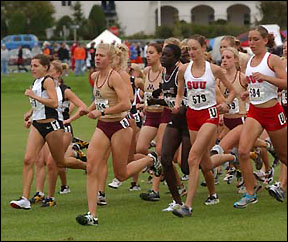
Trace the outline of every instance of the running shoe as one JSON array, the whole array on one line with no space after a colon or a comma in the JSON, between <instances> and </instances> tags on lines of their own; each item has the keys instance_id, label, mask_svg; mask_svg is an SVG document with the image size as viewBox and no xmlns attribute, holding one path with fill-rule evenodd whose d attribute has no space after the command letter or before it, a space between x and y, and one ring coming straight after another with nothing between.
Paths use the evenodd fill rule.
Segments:
<instances>
[{"instance_id":1,"label":"running shoe","mask_svg":"<svg viewBox=\"0 0 288 242\"><path fill-rule=\"evenodd\" d=\"M61 190L60 188L59 194L66 194L71 192L69 186L67 185L61 185Z\"/></svg>"},{"instance_id":2,"label":"running shoe","mask_svg":"<svg viewBox=\"0 0 288 242\"><path fill-rule=\"evenodd\" d=\"M79 159L84 162L87 162L87 158L84 152L81 150L79 145L78 144L74 144L72 147L72 148L76 153L76 154L75 158Z\"/></svg>"},{"instance_id":3,"label":"running shoe","mask_svg":"<svg viewBox=\"0 0 288 242\"><path fill-rule=\"evenodd\" d=\"M100 206L108 205L107 204L106 196L104 192L98 191L98 195L97 204Z\"/></svg>"},{"instance_id":4,"label":"running shoe","mask_svg":"<svg viewBox=\"0 0 288 242\"><path fill-rule=\"evenodd\" d=\"M254 160L256 169L259 170L261 169L263 165L263 161L261 155L261 148L256 148L255 155L256 153L256 157L255 159L251 158Z\"/></svg>"},{"instance_id":5,"label":"running shoe","mask_svg":"<svg viewBox=\"0 0 288 242\"><path fill-rule=\"evenodd\" d=\"M206 187L207 185L207 184L205 180L203 180L200 184L201 186Z\"/></svg>"},{"instance_id":6,"label":"running shoe","mask_svg":"<svg viewBox=\"0 0 288 242\"><path fill-rule=\"evenodd\" d=\"M97 226L98 224L98 219L97 217L93 217L90 213L89 211L87 214L82 215L78 215L76 218L76 220L79 224L84 225L88 225Z\"/></svg>"},{"instance_id":7,"label":"running shoe","mask_svg":"<svg viewBox=\"0 0 288 242\"><path fill-rule=\"evenodd\" d=\"M182 181L188 181L189 179L189 175L185 175L185 173L181 178Z\"/></svg>"},{"instance_id":8,"label":"running shoe","mask_svg":"<svg viewBox=\"0 0 288 242\"><path fill-rule=\"evenodd\" d=\"M142 193L140 194L140 198L146 201L159 201L160 199L160 197L159 192L156 192L152 190L147 193Z\"/></svg>"},{"instance_id":9,"label":"running shoe","mask_svg":"<svg viewBox=\"0 0 288 242\"><path fill-rule=\"evenodd\" d=\"M227 184L231 184L233 180L235 177L236 173L236 169L233 167L228 170L226 175L223 180L227 182Z\"/></svg>"},{"instance_id":10,"label":"running shoe","mask_svg":"<svg viewBox=\"0 0 288 242\"><path fill-rule=\"evenodd\" d=\"M208 197L204 203L206 205L215 205L219 203L220 202L219 198L217 194L212 194L214 195L208 196Z\"/></svg>"},{"instance_id":11,"label":"running shoe","mask_svg":"<svg viewBox=\"0 0 288 242\"><path fill-rule=\"evenodd\" d=\"M148 149L150 149L156 147L156 141L152 140L150 143L150 145Z\"/></svg>"},{"instance_id":12,"label":"running shoe","mask_svg":"<svg viewBox=\"0 0 288 242\"><path fill-rule=\"evenodd\" d=\"M50 198L46 197L42 202L41 207L51 207L56 206L56 203L55 198L51 198L50 196Z\"/></svg>"},{"instance_id":13,"label":"running shoe","mask_svg":"<svg viewBox=\"0 0 288 242\"><path fill-rule=\"evenodd\" d=\"M264 182L265 178L266 175L264 171L260 170L256 171L253 172L253 173L256 179L261 182Z\"/></svg>"},{"instance_id":14,"label":"running shoe","mask_svg":"<svg viewBox=\"0 0 288 242\"><path fill-rule=\"evenodd\" d=\"M272 166L271 169L265 173L265 178L263 183L266 184L271 184L273 181L274 173L274 169Z\"/></svg>"},{"instance_id":15,"label":"running shoe","mask_svg":"<svg viewBox=\"0 0 288 242\"><path fill-rule=\"evenodd\" d=\"M80 148L81 149L85 149L83 148L87 149L89 145L89 142L82 140L81 139L77 137L73 137L72 142L73 143L78 144Z\"/></svg>"},{"instance_id":16,"label":"running shoe","mask_svg":"<svg viewBox=\"0 0 288 242\"><path fill-rule=\"evenodd\" d=\"M181 205L176 203L173 199L172 203L169 204L167 208L161 210L164 212L172 212L174 209L178 209Z\"/></svg>"},{"instance_id":17,"label":"running shoe","mask_svg":"<svg viewBox=\"0 0 288 242\"><path fill-rule=\"evenodd\" d=\"M173 214L179 217L191 216L192 212L192 208L187 207L186 205L183 205L178 207L172 211Z\"/></svg>"},{"instance_id":18,"label":"running shoe","mask_svg":"<svg viewBox=\"0 0 288 242\"><path fill-rule=\"evenodd\" d=\"M140 185L137 184L132 182L130 187L129 190L130 191L141 191L141 189Z\"/></svg>"},{"instance_id":19,"label":"running shoe","mask_svg":"<svg viewBox=\"0 0 288 242\"><path fill-rule=\"evenodd\" d=\"M235 147L231 150L230 154L234 156L234 158L232 162L232 164L237 165L241 164L239 162L238 148L236 147Z\"/></svg>"},{"instance_id":20,"label":"running shoe","mask_svg":"<svg viewBox=\"0 0 288 242\"><path fill-rule=\"evenodd\" d=\"M45 198L45 197L44 193L40 192L36 192L32 198L30 199L30 203L33 204L35 204L44 200Z\"/></svg>"},{"instance_id":21,"label":"running shoe","mask_svg":"<svg viewBox=\"0 0 288 242\"><path fill-rule=\"evenodd\" d=\"M114 178L111 183L108 184L109 187L114 189L118 189L122 184L122 182L121 182L116 178Z\"/></svg>"},{"instance_id":22,"label":"running shoe","mask_svg":"<svg viewBox=\"0 0 288 242\"><path fill-rule=\"evenodd\" d=\"M30 201L26 198L22 196L22 198L21 196L18 200L14 200L10 201L10 206L17 209L24 209L26 210L31 209L31 205Z\"/></svg>"},{"instance_id":23,"label":"running shoe","mask_svg":"<svg viewBox=\"0 0 288 242\"><path fill-rule=\"evenodd\" d=\"M246 193L245 193L239 201L234 203L233 207L236 208L246 208L249 204L253 204L258 202L256 194L255 192L254 195L250 195Z\"/></svg>"},{"instance_id":24,"label":"running shoe","mask_svg":"<svg viewBox=\"0 0 288 242\"><path fill-rule=\"evenodd\" d=\"M247 193L246 188L244 185L244 184L238 188L237 192L238 194L242 194Z\"/></svg>"},{"instance_id":25,"label":"running shoe","mask_svg":"<svg viewBox=\"0 0 288 242\"><path fill-rule=\"evenodd\" d=\"M285 193L283 189L280 187L280 183L276 183L268 187L268 191L270 195L276 199L276 200L280 202L284 202L285 197Z\"/></svg>"}]
</instances>

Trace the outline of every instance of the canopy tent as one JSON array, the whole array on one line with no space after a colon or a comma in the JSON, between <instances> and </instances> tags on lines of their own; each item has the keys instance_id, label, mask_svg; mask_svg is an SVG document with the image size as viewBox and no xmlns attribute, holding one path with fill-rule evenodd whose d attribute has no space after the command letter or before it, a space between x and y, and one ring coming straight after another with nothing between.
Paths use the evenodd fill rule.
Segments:
<instances>
[{"instance_id":1,"label":"canopy tent","mask_svg":"<svg viewBox=\"0 0 288 242\"><path fill-rule=\"evenodd\" d=\"M96 48L97 44L102 43L100 42L111 44L111 43L115 43L119 44L121 43L121 39L112 33L108 30L106 30L104 31L93 40L89 42L86 46L88 48L90 48L92 42L95 42L95 46Z\"/></svg>"}]
</instances>

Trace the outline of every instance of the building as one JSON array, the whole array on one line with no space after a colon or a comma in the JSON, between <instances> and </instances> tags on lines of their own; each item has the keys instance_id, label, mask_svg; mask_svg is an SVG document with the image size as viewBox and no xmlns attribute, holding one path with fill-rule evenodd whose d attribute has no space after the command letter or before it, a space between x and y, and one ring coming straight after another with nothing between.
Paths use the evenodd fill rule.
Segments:
<instances>
[{"instance_id":1,"label":"building","mask_svg":"<svg viewBox=\"0 0 288 242\"><path fill-rule=\"evenodd\" d=\"M234 24L243 25L253 24L255 20L261 20L260 11L256 8L260 1L80 1L84 15L87 18L93 5L96 4L101 5L107 17L107 25L110 26L116 19L123 29L126 35L132 35L138 32L143 32L146 34L153 34L158 25L172 25L177 21L184 21L189 23L206 24L219 20L225 20ZM76 1L51 1L55 8L56 12L54 16L57 20L63 16L72 14L71 4ZM158 9L159 11L161 19L158 18Z\"/></svg>"}]
</instances>

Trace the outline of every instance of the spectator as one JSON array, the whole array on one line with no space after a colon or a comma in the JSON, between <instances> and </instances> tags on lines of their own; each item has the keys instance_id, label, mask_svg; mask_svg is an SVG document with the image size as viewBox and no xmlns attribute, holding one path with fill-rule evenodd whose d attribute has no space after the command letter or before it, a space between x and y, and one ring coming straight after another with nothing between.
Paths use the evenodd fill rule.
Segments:
<instances>
[{"instance_id":1,"label":"spectator","mask_svg":"<svg viewBox=\"0 0 288 242\"><path fill-rule=\"evenodd\" d=\"M59 60L63 63L67 63L69 66L69 60L70 56L69 55L69 51L66 47L66 45L64 41L61 45L61 47L59 48L57 53L58 55ZM65 76L68 76L68 69L66 70L65 68Z\"/></svg>"},{"instance_id":2,"label":"spectator","mask_svg":"<svg viewBox=\"0 0 288 242\"><path fill-rule=\"evenodd\" d=\"M2 44L1 49L1 73L5 74L3 75L8 75L8 66L9 56L9 52L5 45L6 44Z\"/></svg>"},{"instance_id":3,"label":"spectator","mask_svg":"<svg viewBox=\"0 0 288 242\"><path fill-rule=\"evenodd\" d=\"M130 57L131 63L136 63L137 55L137 51L135 47L135 45L136 44L132 43L129 49L130 49Z\"/></svg>"},{"instance_id":4,"label":"spectator","mask_svg":"<svg viewBox=\"0 0 288 242\"><path fill-rule=\"evenodd\" d=\"M18 72L22 71L20 70L25 70L25 72L29 72L28 71L24 64L23 54L23 50L21 44L18 48L18 58L17 60Z\"/></svg>"},{"instance_id":5,"label":"spectator","mask_svg":"<svg viewBox=\"0 0 288 242\"><path fill-rule=\"evenodd\" d=\"M52 55L52 52L50 48L49 47L50 43L47 41L46 40L43 44L43 54L47 56L50 55Z\"/></svg>"},{"instance_id":6,"label":"spectator","mask_svg":"<svg viewBox=\"0 0 288 242\"><path fill-rule=\"evenodd\" d=\"M96 53L95 42L92 42L90 48L88 50L88 55L87 59L88 57L90 64L90 69L94 69L95 67L95 55Z\"/></svg>"},{"instance_id":7,"label":"spectator","mask_svg":"<svg viewBox=\"0 0 288 242\"><path fill-rule=\"evenodd\" d=\"M75 74L77 77L80 73L80 75L84 75L85 65L86 53L85 49L82 44L79 44L79 46L75 48L74 52L75 64Z\"/></svg>"},{"instance_id":8,"label":"spectator","mask_svg":"<svg viewBox=\"0 0 288 242\"><path fill-rule=\"evenodd\" d=\"M74 72L75 67L75 63L74 52L77 46L78 46L78 42L74 42L71 48L71 68Z\"/></svg>"}]
</instances>

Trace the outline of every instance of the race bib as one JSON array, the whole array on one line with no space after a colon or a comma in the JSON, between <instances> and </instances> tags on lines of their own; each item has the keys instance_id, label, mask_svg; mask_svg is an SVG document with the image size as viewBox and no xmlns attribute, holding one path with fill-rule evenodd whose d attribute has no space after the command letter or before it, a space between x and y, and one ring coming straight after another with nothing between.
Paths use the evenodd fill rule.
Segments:
<instances>
[{"instance_id":1,"label":"race bib","mask_svg":"<svg viewBox=\"0 0 288 242\"><path fill-rule=\"evenodd\" d=\"M212 107L208 109L209 115L211 120L212 119L219 117L218 116L218 112L216 107Z\"/></svg>"},{"instance_id":2,"label":"race bib","mask_svg":"<svg viewBox=\"0 0 288 242\"><path fill-rule=\"evenodd\" d=\"M106 99L95 99L95 101L96 109L102 112L103 111L107 108L109 108L108 100Z\"/></svg>"},{"instance_id":3,"label":"race bib","mask_svg":"<svg viewBox=\"0 0 288 242\"><path fill-rule=\"evenodd\" d=\"M239 102L237 98L235 98L231 104L228 104L229 108L229 114L232 114L239 113Z\"/></svg>"},{"instance_id":4,"label":"race bib","mask_svg":"<svg viewBox=\"0 0 288 242\"><path fill-rule=\"evenodd\" d=\"M50 122L52 127L54 131L56 131L60 129L61 129L61 127L58 121L57 120L53 120L55 121Z\"/></svg>"},{"instance_id":5,"label":"race bib","mask_svg":"<svg viewBox=\"0 0 288 242\"><path fill-rule=\"evenodd\" d=\"M196 90L192 92L189 92L188 95L188 104L190 108L199 108L207 106L211 103L211 99L210 92L201 90Z\"/></svg>"},{"instance_id":6,"label":"race bib","mask_svg":"<svg viewBox=\"0 0 288 242\"><path fill-rule=\"evenodd\" d=\"M136 123L137 123L141 122L141 118L139 113L138 112L134 114L133 115L134 119Z\"/></svg>"},{"instance_id":7,"label":"race bib","mask_svg":"<svg viewBox=\"0 0 288 242\"><path fill-rule=\"evenodd\" d=\"M152 93L150 92L145 92L144 95L144 102L145 106L148 106L148 102L147 101L152 98Z\"/></svg>"},{"instance_id":8,"label":"race bib","mask_svg":"<svg viewBox=\"0 0 288 242\"><path fill-rule=\"evenodd\" d=\"M281 93L281 101L283 105L287 105L287 90L283 90Z\"/></svg>"},{"instance_id":9,"label":"race bib","mask_svg":"<svg viewBox=\"0 0 288 242\"><path fill-rule=\"evenodd\" d=\"M124 129L130 126L129 122L127 118L125 118L121 120L120 123Z\"/></svg>"},{"instance_id":10,"label":"race bib","mask_svg":"<svg viewBox=\"0 0 288 242\"><path fill-rule=\"evenodd\" d=\"M253 86L249 87L249 95L250 101L262 101L264 98L264 89L262 84L258 83L259 84L253 84Z\"/></svg>"}]
</instances>

